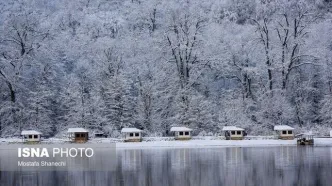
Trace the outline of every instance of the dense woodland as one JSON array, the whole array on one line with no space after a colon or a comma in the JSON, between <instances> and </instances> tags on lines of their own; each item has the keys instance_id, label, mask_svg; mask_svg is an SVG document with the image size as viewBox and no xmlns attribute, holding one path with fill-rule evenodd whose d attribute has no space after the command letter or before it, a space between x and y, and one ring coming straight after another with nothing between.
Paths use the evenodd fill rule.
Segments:
<instances>
[{"instance_id":1,"label":"dense woodland","mask_svg":"<svg viewBox=\"0 0 332 186\"><path fill-rule=\"evenodd\" d=\"M0 0L0 136L6 137L18 134L23 129L38 129L47 136L54 136L62 133L69 127L84 127L94 131L102 131L109 136L118 137L121 127L136 127L144 130L147 136L166 136L171 126L190 126L196 135L216 135L224 125L235 125L247 129L249 134L269 134L275 125L282 124L293 126L298 130L313 130L325 134L332 126L332 0L69 0Z\"/></svg>"}]
</instances>

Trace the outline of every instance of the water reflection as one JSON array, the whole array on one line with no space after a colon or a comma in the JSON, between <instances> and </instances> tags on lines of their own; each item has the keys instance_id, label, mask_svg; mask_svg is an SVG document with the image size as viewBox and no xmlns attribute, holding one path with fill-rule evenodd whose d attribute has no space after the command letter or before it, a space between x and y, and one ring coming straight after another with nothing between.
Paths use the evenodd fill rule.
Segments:
<instances>
[{"instance_id":1,"label":"water reflection","mask_svg":"<svg viewBox=\"0 0 332 186\"><path fill-rule=\"evenodd\" d=\"M127 186L141 185L145 186L154 185L160 186L165 185L194 186L198 185L207 186L225 185L229 186L236 185L242 186L246 185L251 186L279 186L294 185L309 186L313 185L320 186L331 186L332 168L332 148L328 147L271 147L267 148L212 148L190 149L173 149L119 150L117 153L117 164L116 171L103 172L99 171L90 172L82 171L71 172L65 171L31 172L0 172L0 186L59 186L75 185L86 186L112 185Z\"/></svg>"}]
</instances>

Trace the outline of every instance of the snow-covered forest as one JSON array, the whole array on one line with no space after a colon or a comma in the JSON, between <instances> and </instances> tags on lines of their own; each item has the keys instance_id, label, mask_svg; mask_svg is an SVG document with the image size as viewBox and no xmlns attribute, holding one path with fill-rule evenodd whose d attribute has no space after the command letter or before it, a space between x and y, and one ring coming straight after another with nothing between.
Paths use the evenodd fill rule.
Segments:
<instances>
[{"instance_id":1,"label":"snow-covered forest","mask_svg":"<svg viewBox=\"0 0 332 186\"><path fill-rule=\"evenodd\" d=\"M37 129L47 136L53 136L64 131L69 127L84 127L94 131L104 131L108 136L117 137L122 127L135 127L143 129L148 136L165 136L171 126L187 126L194 129L194 134L217 134L224 125L235 125L247 129L249 134L268 134L276 124L287 124L301 130L316 129L322 131L331 127L332 119L332 0L53 0L0 0L0 136L4 137L18 134L23 129Z\"/></svg>"}]
</instances>

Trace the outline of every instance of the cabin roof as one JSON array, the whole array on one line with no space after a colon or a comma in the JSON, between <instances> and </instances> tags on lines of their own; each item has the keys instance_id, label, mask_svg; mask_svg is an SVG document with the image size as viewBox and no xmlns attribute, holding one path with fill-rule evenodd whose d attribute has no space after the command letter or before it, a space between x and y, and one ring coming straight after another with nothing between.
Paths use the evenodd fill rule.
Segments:
<instances>
[{"instance_id":1,"label":"cabin roof","mask_svg":"<svg viewBox=\"0 0 332 186\"><path fill-rule=\"evenodd\" d=\"M68 128L68 131L66 132L71 133L86 133L89 131L83 128Z\"/></svg>"},{"instance_id":2,"label":"cabin roof","mask_svg":"<svg viewBox=\"0 0 332 186\"><path fill-rule=\"evenodd\" d=\"M274 127L275 132L276 131L287 130L293 130L295 129L287 125L277 125L275 126Z\"/></svg>"},{"instance_id":3,"label":"cabin roof","mask_svg":"<svg viewBox=\"0 0 332 186\"><path fill-rule=\"evenodd\" d=\"M173 132L186 131L192 131L192 129L185 127L171 127L170 131Z\"/></svg>"},{"instance_id":4,"label":"cabin roof","mask_svg":"<svg viewBox=\"0 0 332 186\"><path fill-rule=\"evenodd\" d=\"M224 126L222 130L223 131L245 131L243 130L245 129L241 128L234 126Z\"/></svg>"},{"instance_id":5,"label":"cabin roof","mask_svg":"<svg viewBox=\"0 0 332 186\"><path fill-rule=\"evenodd\" d=\"M125 133L134 132L142 132L142 130L135 128L122 128L121 133Z\"/></svg>"},{"instance_id":6,"label":"cabin roof","mask_svg":"<svg viewBox=\"0 0 332 186\"><path fill-rule=\"evenodd\" d=\"M23 130L21 133L21 135L40 135L43 133L33 130Z\"/></svg>"}]
</instances>

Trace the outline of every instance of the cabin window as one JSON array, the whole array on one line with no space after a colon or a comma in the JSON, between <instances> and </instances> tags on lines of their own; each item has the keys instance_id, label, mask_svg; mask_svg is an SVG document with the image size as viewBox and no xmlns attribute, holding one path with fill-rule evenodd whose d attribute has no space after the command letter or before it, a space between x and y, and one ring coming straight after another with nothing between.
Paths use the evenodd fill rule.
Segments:
<instances>
[{"instance_id":1,"label":"cabin window","mask_svg":"<svg viewBox=\"0 0 332 186\"><path fill-rule=\"evenodd\" d=\"M29 135L28 138L32 139L32 135Z\"/></svg>"},{"instance_id":2,"label":"cabin window","mask_svg":"<svg viewBox=\"0 0 332 186\"><path fill-rule=\"evenodd\" d=\"M237 135L241 135L241 131L237 131Z\"/></svg>"},{"instance_id":3,"label":"cabin window","mask_svg":"<svg viewBox=\"0 0 332 186\"><path fill-rule=\"evenodd\" d=\"M180 134L182 137L183 133L184 132L179 132L179 136Z\"/></svg>"},{"instance_id":4,"label":"cabin window","mask_svg":"<svg viewBox=\"0 0 332 186\"><path fill-rule=\"evenodd\" d=\"M231 134L234 135L235 135L235 131L231 131Z\"/></svg>"},{"instance_id":5,"label":"cabin window","mask_svg":"<svg viewBox=\"0 0 332 186\"><path fill-rule=\"evenodd\" d=\"M80 137L80 134L76 133L78 134L75 134L75 137L78 138Z\"/></svg>"},{"instance_id":6,"label":"cabin window","mask_svg":"<svg viewBox=\"0 0 332 186\"><path fill-rule=\"evenodd\" d=\"M138 137L139 137L139 133L135 133L135 136Z\"/></svg>"},{"instance_id":7,"label":"cabin window","mask_svg":"<svg viewBox=\"0 0 332 186\"><path fill-rule=\"evenodd\" d=\"M134 133L130 133L130 137L133 137L134 135Z\"/></svg>"},{"instance_id":8,"label":"cabin window","mask_svg":"<svg viewBox=\"0 0 332 186\"><path fill-rule=\"evenodd\" d=\"M189 132L185 132L185 135L189 136Z\"/></svg>"},{"instance_id":9,"label":"cabin window","mask_svg":"<svg viewBox=\"0 0 332 186\"><path fill-rule=\"evenodd\" d=\"M38 139L38 135L34 135L34 138L37 139Z\"/></svg>"},{"instance_id":10,"label":"cabin window","mask_svg":"<svg viewBox=\"0 0 332 186\"><path fill-rule=\"evenodd\" d=\"M287 134L287 131L282 131L282 134Z\"/></svg>"},{"instance_id":11,"label":"cabin window","mask_svg":"<svg viewBox=\"0 0 332 186\"><path fill-rule=\"evenodd\" d=\"M82 133L81 136L82 138L85 137L85 134Z\"/></svg>"},{"instance_id":12,"label":"cabin window","mask_svg":"<svg viewBox=\"0 0 332 186\"><path fill-rule=\"evenodd\" d=\"M292 131L288 131L288 134L293 134L293 132Z\"/></svg>"}]
</instances>

